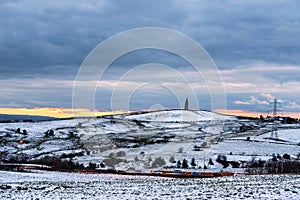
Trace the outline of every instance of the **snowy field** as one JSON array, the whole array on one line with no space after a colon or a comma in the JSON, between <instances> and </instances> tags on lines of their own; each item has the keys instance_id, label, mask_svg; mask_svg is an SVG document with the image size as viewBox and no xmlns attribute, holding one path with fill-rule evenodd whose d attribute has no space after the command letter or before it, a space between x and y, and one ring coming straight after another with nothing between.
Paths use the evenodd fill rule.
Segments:
<instances>
[{"instance_id":1,"label":"snowy field","mask_svg":"<svg viewBox=\"0 0 300 200\"><path fill-rule=\"evenodd\" d=\"M292 144L299 144L300 142L300 129L289 129L285 130L280 130L278 131L278 135L279 139L280 139L284 142L290 142ZM259 139L264 140L266 138L270 137L270 133L268 134L264 134L257 137L254 139Z\"/></svg>"},{"instance_id":2,"label":"snowy field","mask_svg":"<svg viewBox=\"0 0 300 200\"><path fill-rule=\"evenodd\" d=\"M172 110L109 116L98 118L82 118L65 120L30 123L0 123L0 148L2 159L7 161L13 158L21 159L25 156L32 160L42 158L46 156L57 156L80 155L73 158L73 161L81 163L86 166L91 162L98 163L103 162L106 166L126 170L141 170L145 171L162 169L164 165L154 165L153 161L159 157L163 158L167 166L176 166L171 158L176 161L186 159L190 162L192 158L196 159L197 166L203 168L210 158L215 161L219 154L227 155L228 160L244 162L254 158L265 160L271 159L273 154L280 155L287 153L296 158L300 152L300 130L298 124L286 125L278 131L279 140L270 139L270 131L272 127L267 123L261 123L257 121L241 120L231 116L226 116L206 111L198 111ZM206 166L211 170L221 170L223 166L215 162L214 165ZM46 137L46 132L50 129L54 131L54 136ZM17 128L26 129L28 134L17 133ZM246 131L240 131L240 127L244 127ZM227 171L236 170L228 167ZM247 137L252 138L247 141ZM20 144L21 139L24 143Z\"/></svg>"},{"instance_id":3,"label":"snowy field","mask_svg":"<svg viewBox=\"0 0 300 200\"><path fill-rule=\"evenodd\" d=\"M36 172L28 173L8 172L0 171L0 198L3 199L96 199L291 199L300 199L300 175L275 175L253 176L246 176L226 177L202 179L180 179L157 177L127 176L117 175L81 174L77 174L54 172Z\"/></svg>"}]
</instances>

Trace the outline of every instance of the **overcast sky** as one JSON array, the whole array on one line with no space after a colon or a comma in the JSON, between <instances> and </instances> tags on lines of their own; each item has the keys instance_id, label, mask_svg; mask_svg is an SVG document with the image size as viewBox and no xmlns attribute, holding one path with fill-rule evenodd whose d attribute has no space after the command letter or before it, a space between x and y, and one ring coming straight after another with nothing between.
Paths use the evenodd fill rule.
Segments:
<instances>
[{"instance_id":1,"label":"overcast sky","mask_svg":"<svg viewBox=\"0 0 300 200\"><path fill-rule=\"evenodd\" d=\"M184 0L180 1L114 0L51 1L31 0L0 0L0 107L24 107L28 108L41 107L72 107L72 96L73 86L79 67L88 54L101 42L117 33L135 28L150 27L160 27L172 29L187 35L202 45L214 61L221 74L227 97L227 109L239 109L260 112L270 110L269 102L275 98L280 99L281 109L285 112L295 111L300 113L300 16L299 12L300 2L296 0L255 0L251 1L235 0ZM114 62L101 80L97 89L95 101L97 110L111 110L111 95L114 88L123 75L136 66L152 62L161 63L169 66L188 78L199 100L199 107L203 109L210 109L210 99L208 91L204 89L204 81L197 78L191 67L184 61L176 56L161 51L149 50L141 50L123 56ZM130 102L130 110L136 110L153 108L157 105L168 108L180 107L175 95L166 88L150 84L140 88L133 93ZM120 85L126 90L127 86L136 82L133 80ZM158 73L165 76L167 81L168 71ZM149 74L140 74L142 78Z\"/></svg>"}]
</instances>

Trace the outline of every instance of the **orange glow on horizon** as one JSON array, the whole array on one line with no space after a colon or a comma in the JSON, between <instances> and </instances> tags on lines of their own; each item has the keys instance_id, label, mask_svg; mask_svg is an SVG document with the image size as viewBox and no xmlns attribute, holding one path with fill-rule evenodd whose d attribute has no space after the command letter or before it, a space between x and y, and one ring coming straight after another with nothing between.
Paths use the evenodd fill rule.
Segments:
<instances>
[{"instance_id":1,"label":"orange glow on horizon","mask_svg":"<svg viewBox=\"0 0 300 200\"><path fill-rule=\"evenodd\" d=\"M254 112L242 110L215 110L215 112L227 115L239 116L252 117L260 117L261 114L264 117L268 116L272 116L272 113L260 112ZM300 119L300 113L292 112L285 112L283 113L279 113L277 114L278 116L287 117L297 118Z\"/></svg>"},{"instance_id":2,"label":"orange glow on horizon","mask_svg":"<svg viewBox=\"0 0 300 200\"><path fill-rule=\"evenodd\" d=\"M72 108L34 108L30 109L26 108L0 108L0 114L22 115L28 115L45 116L59 118L81 117L86 117L101 116L114 114L129 113L125 111L113 111L115 112L107 111L101 112L96 110L95 112L85 109L77 109L73 110Z\"/></svg>"},{"instance_id":3,"label":"orange glow on horizon","mask_svg":"<svg viewBox=\"0 0 300 200\"><path fill-rule=\"evenodd\" d=\"M130 113L130 111L97 111L97 110L93 112L89 110L85 109L78 109L74 110L71 108L34 108L30 109L26 108L0 108L0 114L24 115L30 115L45 116L59 118L82 117L80 116L87 117L91 117L109 115L115 114ZM257 112L253 112L241 110L214 110L215 112L223 114L237 116L241 116L258 117L262 114L265 118L268 115L272 116L272 113ZM288 112L290 113L285 112L287 113L278 113L279 116L287 116L300 119L300 113L296 113Z\"/></svg>"}]
</instances>

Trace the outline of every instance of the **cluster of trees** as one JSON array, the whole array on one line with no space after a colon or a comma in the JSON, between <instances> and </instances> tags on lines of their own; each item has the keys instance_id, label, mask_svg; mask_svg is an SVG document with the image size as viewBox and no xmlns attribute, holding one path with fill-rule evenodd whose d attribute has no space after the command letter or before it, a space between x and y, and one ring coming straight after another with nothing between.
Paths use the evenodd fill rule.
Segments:
<instances>
[{"instance_id":1,"label":"cluster of trees","mask_svg":"<svg viewBox=\"0 0 300 200\"><path fill-rule=\"evenodd\" d=\"M184 160L183 158L182 163L179 159L176 164L176 168L182 168L186 169L189 168L188 163L188 162L185 158Z\"/></svg>"},{"instance_id":2,"label":"cluster of trees","mask_svg":"<svg viewBox=\"0 0 300 200\"><path fill-rule=\"evenodd\" d=\"M285 153L285 155L284 153L282 157L280 154L276 154L278 155L273 154L272 159L272 161L276 161L284 159L290 160L291 158L289 154Z\"/></svg>"},{"instance_id":3,"label":"cluster of trees","mask_svg":"<svg viewBox=\"0 0 300 200\"><path fill-rule=\"evenodd\" d=\"M300 171L300 161L298 160L291 160L285 159L287 160L269 161L265 164L265 170L269 173L299 173Z\"/></svg>"},{"instance_id":4,"label":"cluster of trees","mask_svg":"<svg viewBox=\"0 0 300 200\"><path fill-rule=\"evenodd\" d=\"M68 133L68 138L70 139L74 138L78 138L80 137L76 134L78 131L73 129L73 127L71 131L70 129ZM55 134L54 130L51 129L47 130L44 134L46 135L43 135L47 138L48 137L54 137L55 135ZM59 129L64 129L62 128L56 128L57 132ZM81 124L80 122L79 124ZM61 133L63 133L62 131Z\"/></svg>"},{"instance_id":5,"label":"cluster of trees","mask_svg":"<svg viewBox=\"0 0 300 200\"><path fill-rule=\"evenodd\" d=\"M96 163L90 162L89 163L87 167L86 167L82 164L77 163L79 162L75 162L71 159L63 159L59 157L53 156L45 156L45 157L35 160L28 162L31 164L37 164L51 166L53 170L64 171L82 170L85 169L94 169L97 167L98 167ZM100 167L104 168L106 166L102 163L101 162Z\"/></svg>"},{"instance_id":6,"label":"cluster of trees","mask_svg":"<svg viewBox=\"0 0 300 200\"><path fill-rule=\"evenodd\" d=\"M84 152L82 150L81 152L73 153L66 154L64 153L59 157L61 158L73 158L79 156L84 156Z\"/></svg>"},{"instance_id":7,"label":"cluster of trees","mask_svg":"<svg viewBox=\"0 0 300 200\"><path fill-rule=\"evenodd\" d=\"M155 159L152 163L152 165L151 163L152 168L161 167L159 166L163 166L167 163L165 161L162 157L159 157L155 158Z\"/></svg>"},{"instance_id":8,"label":"cluster of trees","mask_svg":"<svg viewBox=\"0 0 300 200\"><path fill-rule=\"evenodd\" d=\"M169 160L169 162L175 164L172 166L167 167L170 168L181 168L185 169L192 168L194 169L197 168L201 169L202 167L200 166L198 166L198 163L195 158L192 158L189 162L188 160L184 158L185 159L176 161L174 157L175 156L171 156ZM211 158L210 158L207 164L208 165L214 165L214 163ZM205 165L204 164L203 168L206 169L207 169L207 166Z\"/></svg>"},{"instance_id":9,"label":"cluster of trees","mask_svg":"<svg viewBox=\"0 0 300 200\"><path fill-rule=\"evenodd\" d=\"M300 161L299 159L293 160L289 154L286 153L282 155L282 156L278 154L277 155L273 154L272 158L268 161L265 161L260 159L256 160L254 156L251 161L245 162L246 163L235 161L228 161L226 156L224 155L218 155L216 162L217 162L223 165L223 168L227 168L230 164L233 168L245 167L247 172L253 172L258 173L262 172L275 173L283 173L296 172L300 172ZM299 156L297 157L300 157L300 153Z\"/></svg>"},{"instance_id":10,"label":"cluster of trees","mask_svg":"<svg viewBox=\"0 0 300 200\"><path fill-rule=\"evenodd\" d=\"M45 165L48 166L52 167L53 170L64 171L71 171L77 169L83 169L85 168L83 164L79 164L78 162L75 162L71 159L64 159L57 156L46 156L42 158L33 160L29 158L26 154L17 154L16 156L12 157L8 160L5 162L14 163L33 164Z\"/></svg>"},{"instance_id":11,"label":"cluster of trees","mask_svg":"<svg viewBox=\"0 0 300 200\"><path fill-rule=\"evenodd\" d=\"M299 153L298 158L293 160L289 154L286 153L282 155L282 156L278 154L277 155L273 154L273 158L268 161L265 161L260 159L256 160L254 156L251 161L247 162L232 161L228 161L226 156L221 154L217 156L216 162L222 164L223 168L227 168L231 165L232 168L247 168L246 171L249 172L257 172L280 173L292 173L296 172L299 173L300 171L300 155ZM172 166L168 168L181 168L185 169L192 168L197 168L198 166L196 161L194 157L190 161L190 162L186 159L176 161L174 157L172 155L169 160L169 161L175 165ZM203 166L206 170L208 165L214 165L214 161L210 158L207 164Z\"/></svg>"},{"instance_id":12,"label":"cluster of trees","mask_svg":"<svg viewBox=\"0 0 300 200\"><path fill-rule=\"evenodd\" d=\"M216 160L216 162L217 162L223 165L223 168L225 168L229 167L230 164L232 167L233 168L238 168L240 167L240 163L237 161L228 161L226 156L224 155L219 154Z\"/></svg>"},{"instance_id":13,"label":"cluster of trees","mask_svg":"<svg viewBox=\"0 0 300 200\"><path fill-rule=\"evenodd\" d=\"M216 158L216 162L217 162L223 165L223 168L227 168L229 166L229 162L227 161L227 157L224 155L218 155L217 160Z\"/></svg>"},{"instance_id":14,"label":"cluster of trees","mask_svg":"<svg viewBox=\"0 0 300 200\"><path fill-rule=\"evenodd\" d=\"M286 153L281 156L278 154L277 153L276 157L274 153L272 159L266 162L264 168L268 173L299 173L300 171L300 161L299 159L300 155L299 153L297 159L292 159L290 155Z\"/></svg>"},{"instance_id":15,"label":"cluster of trees","mask_svg":"<svg viewBox=\"0 0 300 200\"><path fill-rule=\"evenodd\" d=\"M30 162L32 164L37 164L50 166L54 169L61 171L71 171L77 169L83 169L85 168L83 164L79 164L78 162L75 162L71 159L66 160L56 156L45 156L45 157L35 160L27 161Z\"/></svg>"},{"instance_id":16,"label":"cluster of trees","mask_svg":"<svg viewBox=\"0 0 300 200\"><path fill-rule=\"evenodd\" d=\"M26 129L23 129L22 132L20 128L17 128L15 132L19 134L27 135L28 134Z\"/></svg>"},{"instance_id":17,"label":"cluster of trees","mask_svg":"<svg viewBox=\"0 0 300 200\"><path fill-rule=\"evenodd\" d=\"M54 136L54 132L51 128L49 131L48 129L45 133L45 137L47 137L45 138L52 137Z\"/></svg>"},{"instance_id":18,"label":"cluster of trees","mask_svg":"<svg viewBox=\"0 0 300 200\"><path fill-rule=\"evenodd\" d=\"M0 158L2 162L7 163L12 163L33 164L37 164L51 166L53 169L61 171L65 171L79 169L83 169L85 168L83 164L79 164L78 162L75 162L71 159L76 156L81 156L85 153L84 152L80 152L71 154L63 154L60 156L46 156L42 158L37 159L33 159L28 156L27 154L23 153L18 153L14 155L9 155L9 151L2 151L4 152L0 152Z\"/></svg>"},{"instance_id":19,"label":"cluster of trees","mask_svg":"<svg viewBox=\"0 0 300 200\"><path fill-rule=\"evenodd\" d=\"M18 153L14 155L9 155L9 152L8 151L4 151L0 153L0 157L2 162L17 163L25 163L27 162L29 158L27 154L23 153Z\"/></svg>"},{"instance_id":20,"label":"cluster of trees","mask_svg":"<svg viewBox=\"0 0 300 200\"><path fill-rule=\"evenodd\" d=\"M299 123L299 119L290 117L277 116L275 119L277 121L279 121L284 124L297 124ZM260 119L260 121L265 122L272 122L274 121L274 117L270 116L267 116L265 119L261 114Z\"/></svg>"},{"instance_id":21,"label":"cluster of trees","mask_svg":"<svg viewBox=\"0 0 300 200\"><path fill-rule=\"evenodd\" d=\"M260 160L262 159L256 160L255 156L254 158L253 156L252 159L250 161L246 162L246 169L245 171L249 173L262 173L264 172L264 168L266 161Z\"/></svg>"},{"instance_id":22,"label":"cluster of trees","mask_svg":"<svg viewBox=\"0 0 300 200\"><path fill-rule=\"evenodd\" d=\"M250 161L247 164L247 172L266 173L272 173L270 174L279 173L299 173L300 171L300 159L299 161L300 154L297 159L292 159L290 155L286 153L281 156L280 154L275 155L274 153L271 159L267 161L260 160L255 160L255 158L254 158Z\"/></svg>"}]
</instances>

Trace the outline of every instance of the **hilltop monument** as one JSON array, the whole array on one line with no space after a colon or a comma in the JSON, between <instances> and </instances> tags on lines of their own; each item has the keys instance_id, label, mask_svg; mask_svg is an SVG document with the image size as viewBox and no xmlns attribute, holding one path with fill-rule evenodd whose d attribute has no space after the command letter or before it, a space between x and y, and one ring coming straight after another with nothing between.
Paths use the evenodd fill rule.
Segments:
<instances>
[{"instance_id":1,"label":"hilltop monument","mask_svg":"<svg viewBox=\"0 0 300 200\"><path fill-rule=\"evenodd\" d=\"M184 111L185 110L189 110L189 107L188 109L189 105L188 96L185 101Z\"/></svg>"}]
</instances>

